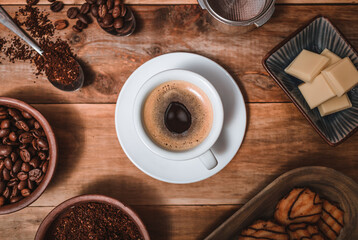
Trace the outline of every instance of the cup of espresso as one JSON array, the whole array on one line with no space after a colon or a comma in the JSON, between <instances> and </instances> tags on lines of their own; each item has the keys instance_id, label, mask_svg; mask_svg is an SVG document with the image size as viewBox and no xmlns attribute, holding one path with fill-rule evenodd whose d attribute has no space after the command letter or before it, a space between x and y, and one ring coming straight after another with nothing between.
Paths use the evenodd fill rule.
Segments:
<instances>
[{"instance_id":1,"label":"cup of espresso","mask_svg":"<svg viewBox=\"0 0 358 240\"><path fill-rule=\"evenodd\" d=\"M218 139L222 129L224 117L223 106L219 95L216 90L210 82L200 75L190 71L178 69L174 69L161 72L155 75L145 82L137 94L134 105L133 117L135 127L140 138L143 142L151 151L160 156L169 160L174 160L178 161L199 158L207 169L213 169L218 163L214 155L210 149Z\"/></svg>"}]
</instances>

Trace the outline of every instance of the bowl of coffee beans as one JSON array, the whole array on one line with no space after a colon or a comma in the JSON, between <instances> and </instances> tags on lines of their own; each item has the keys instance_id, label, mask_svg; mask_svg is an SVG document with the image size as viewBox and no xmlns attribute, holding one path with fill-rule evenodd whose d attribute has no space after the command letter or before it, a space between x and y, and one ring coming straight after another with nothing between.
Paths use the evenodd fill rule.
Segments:
<instances>
[{"instance_id":1,"label":"bowl of coffee beans","mask_svg":"<svg viewBox=\"0 0 358 240\"><path fill-rule=\"evenodd\" d=\"M54 173L57 157L57 146L53 130L47 121L41 113L31 106L19 100L10 98L0 97L0 215L15 212L28 206L41 196L48 185Z\"/></svg>"},{"instance_id":2,"label":"bowl of coffee beans","mask_svg":"<svg viewBox=\"0 0 358 240\"><path fill-rule=\"evenodd\" d=\"M135 240L150 240L149 235L143 223L135 212L118 200L102 195L82 195L68 200L59 205L48 214L39 227L34 240L71 239L77 239L81 240L94 239L112 239Z\"/></svg>"}]
</instances>

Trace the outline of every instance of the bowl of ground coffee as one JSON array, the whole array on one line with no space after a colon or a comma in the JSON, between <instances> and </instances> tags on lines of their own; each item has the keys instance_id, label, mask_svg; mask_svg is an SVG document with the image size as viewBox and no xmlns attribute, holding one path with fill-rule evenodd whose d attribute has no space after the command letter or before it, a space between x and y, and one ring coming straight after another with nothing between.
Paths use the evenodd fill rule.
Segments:
<instances>
[{"instance_id":1,"label":"bowl of ground coffee","mask_svg":"<svg viewBox=\"0 0 358 240\"><path fill-rule=\"evenodd\" d=\"M41 224L35 236L35 240L76 239L80 240L91 239L105 240L110 239L133 240L150 240L149 235L143 223L135 212L116 199L101 195L82 195L68 200L59 205L48 214Z\"/></svg>"},{"instance_id":2,"label":"bowl of ground coffee","mask_svg":"<svg viewBox=\"0 0 358 240\"><path fill-rule=\"evenodd\" d=\"M54 173L57 157L57 146L55 137L52 128L41 113L31 106L21 101L10 98L0 97L0 215L14 212L26 207L35 201L44 191L48 185Z\"/></svg>"}]
</instances>

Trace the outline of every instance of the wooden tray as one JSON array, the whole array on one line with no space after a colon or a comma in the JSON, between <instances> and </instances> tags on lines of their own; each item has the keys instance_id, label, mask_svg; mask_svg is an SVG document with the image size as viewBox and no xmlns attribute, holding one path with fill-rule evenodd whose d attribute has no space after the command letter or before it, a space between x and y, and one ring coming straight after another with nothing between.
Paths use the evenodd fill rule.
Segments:
<instances>
[{"instance_id":1,"label":"wooden tray","mask_svg":"<svg viewBox=\"0 0 358 240\"><path fill-rule=\"evenodd\" d=\"M205 240L225 240L238 239L238 236L242 229L259 219L268 219L273 218L273 214L275 207L279 200L287 194L293 187L308 187L319 194L323 198L337 203L341 209L345 211L344 220L345 225L337 240L358 239L358 185L350 178L339 172L329 168L323 167L304 167L292 170L280 176L265 188L208 236Z\"/></svg>"}]
</instances>

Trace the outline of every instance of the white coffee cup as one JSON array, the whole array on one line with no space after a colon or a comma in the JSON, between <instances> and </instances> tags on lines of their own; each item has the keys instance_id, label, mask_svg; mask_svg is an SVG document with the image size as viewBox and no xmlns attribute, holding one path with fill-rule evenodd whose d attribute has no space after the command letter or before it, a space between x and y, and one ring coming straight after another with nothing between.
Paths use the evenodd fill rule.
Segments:
<instances>
[{"instance_id":1,"label":"white coffee cup","mask_svg":"<svg viewBox=\"0 0 358 240\"><path fill-rule=\"evenodd\" d=\"M215 143L220 135L222 129L224 118L224 113L221 99L218 93L212 84L206 79L200 75L190 71L178 69L174 69L161 72L155 75L146 81L140 89L135 98L133 116L135 127L140 138L145 145L154 153L168 160L181 161L199 158L204 165L209 170L215 168L218 162L215 156L211 150L211 148ZM211 129L207 137L197 146L191 149L184 151L172 151L164 149L157 145L147 134L142 121L143 106L149 94L158 86L163 83L174 80L185 81L195 85L205 93L211 102L213 113L213 120Z\"/></svg>"}]
</instances>

